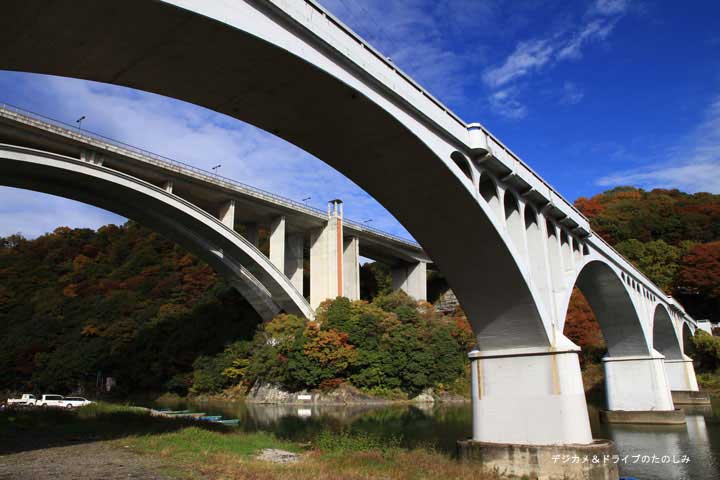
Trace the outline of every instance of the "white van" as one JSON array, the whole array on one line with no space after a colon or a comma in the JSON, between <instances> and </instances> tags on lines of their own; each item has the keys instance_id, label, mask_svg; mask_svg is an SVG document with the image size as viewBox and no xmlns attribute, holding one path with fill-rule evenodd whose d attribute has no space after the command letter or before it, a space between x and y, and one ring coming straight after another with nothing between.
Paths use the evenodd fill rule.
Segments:
<instances>
[{"instance_id":1,"label":"white van","mask_svg":"<svg viewBox=\"0 0 720 480\"><path fill-rule=\"evenodd\" d=\"M36 405L43 407L65 407L66 405L63 396L59 395L49 394L44 394L41 399L37 400Z\"/></svg>"}]
</instances>

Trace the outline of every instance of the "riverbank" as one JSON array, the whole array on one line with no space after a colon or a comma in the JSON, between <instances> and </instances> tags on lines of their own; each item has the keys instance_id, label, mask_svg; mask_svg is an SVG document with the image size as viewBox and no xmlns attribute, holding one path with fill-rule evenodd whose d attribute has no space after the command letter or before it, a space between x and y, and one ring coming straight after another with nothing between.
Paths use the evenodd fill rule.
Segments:
<instances>
[{"instance_id":1,"label":"riverbank","mask_svg":"<svg viewBox=\"0 0 720 480\"><path fill-rule=\"evenodd\" d=\"M172 419L150 416L146 410L110 404L98 404L75 411L8 411L0 413L0 473L3 478L23 478L22 472L34 472L33 478L154 478L159 479L242 478L265 479L286 478L316 480L343 478L348 479L370 479L377 478L404 479L428 478L491 479L498 477L479 474L477 465L462 464L453 458L429 448L402 449L397 440L386 440L370 435L353 435L328 431L321 432L312 443L289 442L264 432L248 433L232 428L185 419ZM279 464L255 458L265 449L280 449L298 454L299 461L288 464Z\"/></svg>"},{"instance_id":2,"label":"riverbank","mask_svg":"<svg viewBox=\"0 0 720 480\"><path fill-rule=\"evenodd\" d=\"M450 404L471 402L469 396L446 391L439 391L429 388L412 397L400 391L394 391L382 396L369 394L348 384L343 384L336 388L329 390L303 390L292 392L271 384L259 384L249 390L236 386L214 394L189 394L185 397L174 394L165 393L154 398L154 402L162 404L177 404L183 402L244 402L248 404L291 406L330 406L395 405ZM469 391L469 383L463 391Z\"/></svg>"},{"instance_id":3,"label":"riverbank","mask_svg":"<svg viewBox=\"0 0 720 480\"><path fill-rule=\"evenodd\" d=\"M697 375L698 384L701 390L708 392L712 396L716 397L720 397L720 371L712 373L702 373Z\"/></svg>"}]
</instances>

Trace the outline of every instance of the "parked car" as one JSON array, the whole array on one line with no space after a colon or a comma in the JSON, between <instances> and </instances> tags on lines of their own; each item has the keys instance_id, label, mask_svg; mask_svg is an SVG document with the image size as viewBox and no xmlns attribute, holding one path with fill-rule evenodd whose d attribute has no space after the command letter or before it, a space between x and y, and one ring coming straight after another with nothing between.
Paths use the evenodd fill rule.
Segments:
<instances>
[{"instance_id":1,"label":"parked car","mask_svg":"<svg viewBox=\"0 0 720 480\"><path fill-rule=\"evenodd\" d=\"M32 406L36 404L37 400L35 396L31 394L22 394L21 398L11 399L10 398L6 401L8 406Z\"/></svg>"},{"instance_id":2,"label":"parked car","mask_svg":"<svg viewBox=\"0 0 720 480\"><path fill-rule=\"evenodd\" d=\"M64 397L65 407L69 408L73 408L80 407L92 404L93 402L81 397Z\"/></svg>"},{"instance_id":3,"label":"parked car","mask_svg":"<svg viewBox=\"0 0 720 480\"><path fill-rule=\"evenodd\" d=\"M66 406L65 402L64 397L60 395L50 394L42 395L42 398L36 401L36 405L42 407L64 407Z\"/></svg>"}]
</instances>

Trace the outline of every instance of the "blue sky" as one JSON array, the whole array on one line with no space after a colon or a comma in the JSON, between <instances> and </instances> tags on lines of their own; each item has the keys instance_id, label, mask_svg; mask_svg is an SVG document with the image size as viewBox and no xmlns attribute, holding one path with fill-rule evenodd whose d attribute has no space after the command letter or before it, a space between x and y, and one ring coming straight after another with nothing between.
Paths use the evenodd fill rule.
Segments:
<instances>
[{"instance_id":1,"label":"blue sky","mask_svg":"<svg viewBox=\"0 0 720 480\"><path fill-rule=\"evenodd\" d=\"M480 121L570 200L626 184L720 193L720 1L547 0L527 1L518 0L321 0L321 3L468 122ZM407 233L382 207L359 188L319 160L256 128L198 107L154 95L90 82L0 71L0 100L70 122L85 114L84 128L205 168L221 163L221 174L298 200L311 195L310 204L322 208L327 199L342 197L349 217L406 237ZM16 232L33 237L61 225L94 227L124 220L107 212L60 198L0 187L0 236Z\"/></svg>"}]
</instances>

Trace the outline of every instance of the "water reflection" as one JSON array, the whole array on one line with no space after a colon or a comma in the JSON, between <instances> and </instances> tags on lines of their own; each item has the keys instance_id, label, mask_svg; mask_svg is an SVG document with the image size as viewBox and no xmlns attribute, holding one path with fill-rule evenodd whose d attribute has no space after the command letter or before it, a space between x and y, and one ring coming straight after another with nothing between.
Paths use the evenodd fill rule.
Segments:
<instances>
[{"instance_id":1,"label":"water reflection","mask_svg":"<svg viewBox=\"0 0 720 480\"><path fill-rule=\"evenodd\" d=\"M366 405L330 406L305 405L295 406L245 404L241 402L175 403L161 405L173 408L189 408L240 420L240 428L246 431L271 431L280 437L302 442L310 441L323 430L366 432L386 438L395 438L405 447L430 446L454 455L457 440L471 435L471 410L469 404L449 405L398 405L388 406ZM606 425L599 423L596 405L589 409L594 438L608 438L614 441L621 456L628 455L628 463L620 465L621 475L635 477L642 480L713 480L720 477L720 406L716 403L714 407L691 407L686 409L687 425L682 426ZM680 458L683 454L689 456L691 463L633 463L635 456L657 456L660 462L663 456Z\"/></svg>"}]
</instances>

